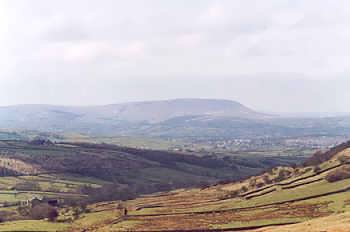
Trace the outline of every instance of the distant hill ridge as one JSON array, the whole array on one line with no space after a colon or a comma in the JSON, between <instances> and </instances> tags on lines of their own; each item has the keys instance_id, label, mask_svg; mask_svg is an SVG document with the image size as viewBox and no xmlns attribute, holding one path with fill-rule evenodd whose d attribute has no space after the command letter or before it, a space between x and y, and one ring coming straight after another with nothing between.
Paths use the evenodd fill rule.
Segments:
<instances>
[{"instance_id":1,"label":"distant hill ridge","mask_svg":"<svg viewBox=\"0 0 350 232\"><path fill-rule=\"evenodd\" d=\"M222 117L249 119L255 119L267 116L257 112L235 101L228 100L208 99L174 99L172 100L135 102L95 106L68 106L46 105L19 105L0 107L0 128L7 129L17 129L36 130L54 132L73 132L111 135L117 133L124 135L139 133L141 124L148 126L158 123L161 123L171 119L193 116L201 116L217 118ZM149 133L142 131L140 133Z\"/></svg>"},{"instance_id":2,"label":"distant hill ridge","mask_svg":"<svg viewBox=\"0 0 350 232\"><path fill-rule=\"evenodd\" d=\"M19 105L3 107L0 107L0 119L6 119L6 116L10 116L15 113L30 116L35 113L40 118L51 117L60 118L64 117L69 119L91 117L110 119L115 119L129 121L139 121L158 122L167 120L175 117L199 115L206 115L225 116L247 118L255 118L265 116L235 101L214 99L172 99L174 100L150 101L144 101L105 105L97 106L66 106L44 105Z\"/></svg>"},{"instance_id":3,"label":"distant hill ridge","mask_svg":"<svg viewBox=\"0 0 350 232\"><path fill-rule=\"evenodd\" d=\"M235 101L214 99L173 99L175 100L155 101L151 101L128 103L106 106L108 108L114 109L114 113L118 115L119 118L124 119L140 121L144 120L152 122L157 122L167 120L176 117L196 115L204 115L225 116L247 118L255 118L265 116Z\"/></svg>"},{"instance_id":4,"label":"distant hill ridge","mask_svg":"<svg viewBox=\"0 0 350 232\"><path fill-rule=\"evenodd\" d=\"M126 136L178 138L208 137L233 138L250 138L257 137L327 135L350 135L350 117L334 118L284 118L279 116L263 114L247 107L236 101L215 99L189 99L177 99L158 101L147 101L95 106L66 106L44 105L20 105L0 107L0 129L15 130L33 130L60 134L69 133L78 133L95 136Z\"/></svg>"}]
</instances>

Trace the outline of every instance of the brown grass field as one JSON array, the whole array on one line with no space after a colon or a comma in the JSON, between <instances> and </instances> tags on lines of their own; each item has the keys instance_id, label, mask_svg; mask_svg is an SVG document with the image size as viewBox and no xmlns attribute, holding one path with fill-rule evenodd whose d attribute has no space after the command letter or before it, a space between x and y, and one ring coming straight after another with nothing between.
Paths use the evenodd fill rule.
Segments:
<instances>
[{"instance_id":1,"label":"brown grass field","mask_svg":"<svg viewBox=\"0 0 350 232\"><path fill-rule=\"evenodd\" d=\"M294 231L321 232L345 232L350 231L350 179L346 178L336 182L330 183L324 179L328 174L348 165L348 163L341 162L339 158L348 160L350 156L350 149L346 149L319 165L320 169L315 172L314 168L304 167L298 170L286 168L291 172L288 177L281 181L256 187L250 183L262 181L264 175L275 176L285 168L276 168L270 172L236 183L231 183L199 189L181 189L174 191L149 195L125 202L125 206L129 212L127 216L121 216L120 212L115 208L117 202L111 202L100 205L90 206L94 209L105 215L104 219L85 228L90 231L223 231L290 232ZM243 187L247 187L246 191L234 196L229 194ZM81 224L70 231L84 231L84 224ZM87 221L94 213L81 216Z\"/></svg>"}]
</instances>

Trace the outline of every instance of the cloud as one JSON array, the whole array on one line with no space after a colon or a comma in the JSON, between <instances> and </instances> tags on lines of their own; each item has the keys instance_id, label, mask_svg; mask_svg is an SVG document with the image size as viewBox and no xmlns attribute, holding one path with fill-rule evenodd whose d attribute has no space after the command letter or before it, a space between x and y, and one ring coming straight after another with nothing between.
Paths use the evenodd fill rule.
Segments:
<instances>
[{"instance_id":1,"label":"cloud","mask_svg":"<svg viewBox=\"0 0 350 232\"><path fill-rule=\"evenodd\" d=\"M350 2L343 0L333 2L325 0L270 0L266 1L254 0L212 0L176 1L148 0L130 1L112 0L70 1L66 0L58 1L30 0L26 1L6 0L0 2L0 104L18 103L53 102L62 104L79 103L83 104L113 102L124 100L140 100L148 98L189 97L219 97L247 101L254 106L267 109L278 108L283 109L287 102L292 106L289 111L333 109L332 100L316 102L328 88L323 85L315 85L321 90L308 93L303 86L311 86L308 81L321 80L345 84L344 80L350 73L350 69L347 61L350 55L350 47L347 43L350 39ZM303 84L298 86L304 90L299 98L286 97L281 100L280 94L294 92L287 86L293 86L298 81ZM236 89L251 85L264 79L267 84L263 91L256 88L248 94ZM337 83L330 91L336 91L338 96L347 96L346 90ZM341 110L346 110L348 105L341 97L337 97L335 105ZM77 86L85 90L78 101L73 100L78 94ZM39 91L47 93L45 97L41 94L34 97L30 93ZM25 88L28 82L32 83L30 91ZM279 80L285 84L276 85L275 80ZM75 83L74 87L68 87L70 83ZM301 99L315 99L309 102ZM211 88L205 87L207 83Z\"/></svg>"},{"instance_id":2,"label":"cloud","mask_svg":"<svg viewBox=\"0 0 350 232\"><path fill-rule=\"evenodd\" d=\"M57 42L76 41L86 40L88 39L88 35L86 31L83 27L83 25L66 20L58 22L51 23L51 24L47 29L45 32L46 34L46 39L49 41Z\"/></svg>"},{"instance_id":3,"label":"cloud","mask_svg":"<svg viewBox=\"0 0 350 232\"><path fill-rule=\"evenodd\" d=\"M69 63L83 64L87 64L97 62L104 62L109 59L114 60L137 59L145 55L145 44L141 41L130 41L120 46L117 46L109 41L85 40L81 41L72 41L51 43L46 46L42 47L38 52L37 59L42 60L51 60L56 61L58 60Z\"/></svg>"},{"instance_id":4,"label":"cloud","mask_svg":"<svg viewBox=\"0 0 350 232\"><path fill-rule=\"evenodd\" d=\"M212 26L214 25L223 24L227 23L228 19L228 13L225 9L223 5L216 2L215 4L209 6L199 17L199 22L203 24Z\"/></svg>"}]
</instances>

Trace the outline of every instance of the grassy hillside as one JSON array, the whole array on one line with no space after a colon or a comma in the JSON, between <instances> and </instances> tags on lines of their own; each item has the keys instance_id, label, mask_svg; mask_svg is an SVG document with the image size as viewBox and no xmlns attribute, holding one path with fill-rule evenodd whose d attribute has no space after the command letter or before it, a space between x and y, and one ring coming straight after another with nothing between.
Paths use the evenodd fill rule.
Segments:
<instances>
[{"instance_id":1,"label":"grassy hillside","mask_svg":"<svg viewBox=\"0 0 350 232\"><path fill-rule=\"evenodd\" d=\"M254 232L285 232L298 231L317 232L321 231L340 232L347 232L349 231L350 223L350 214L349 212L347 213L336 214L329 216L311 220L301 223L290 225L275 227L270 227L257 230Z\"/></svg>"},{"instance_id":2,"label":"grassy hillside","mask_svg":"<svg viewBox=\"0 0 350 232\"><path fill-rule=\"evenodd\" d=\"M76 231L82 228L86 228L90 231L199 231L211 230L213 231L224 230L234 231L238 230L279 231L296 231L303 230L307 227L310 231L350 231L350 225L349 217L350 207L350 144L346 144L327 153L318 155L328 159L319 158L313 165L293 168L279 167L257 176L252 177L240 182L217 185L205 188L189 189L182 189L145 196L125 202L125 206L129 211L128 216L117 216L119 211L115 208L116 202L105 203L98 213L105 215L101 220L95 221L92 226L87 223L97 212L82 215L81 220L86 223L75 224ZM321 217L327 217L328 225L323 227L320 220L297 224ZM91 209L96 209L102 206L94 205ZM292 226L282 226L287 224Z\"/></svg>"},{"instance_id":3,"label":"grassy hillside","mask_svg":"<svg viewBox=\"0 0 350 232\"><path fill-rule=\"evenodd\" d=\"M345 232L350 226L349 220L350 206L350 144L345 144L324 153L319 153L307 161L307 165L295 167L276 167L260 174L238 182L232 182L212 185L207 187L186 189L181 188L174 190L144 195L133 200L123 201L107 201L91 204L86 207L66 204L58 207L59 214L55 222L49 222L45 220L29 220L21 215L16 206L5 206L1 208L1 215L5 215L5 212L12 213L12 221L0 223L0 231L64 231L68 232L95 231L229 231L262 231L266 232L283 231L298 231L306 228L310 231ZM99 157L108 157L108 163L114 162L110 155L121 153L124 160L128 157L138 157L134 162L140 165L137 161L142 158L143 162L152 163L159 159L158 164L165 164L160 157L167 154L154 152L148 153L142 150L118 147L107 145L85 144L68 144L37 146L14 142L1 143L2 150L7 147L7 155L13 154L13 150L18 149L15 153L24 162L28 162L36 172L53 169L52 173L6 177L0 177L2 190L0 194L6 202L14 202L26 198L26 194L54 194L58 197L74 199L78 202L88 195L74 193L80 186L84 186L88 183L94 188L99 189L98 194L104 194L100 187L110 182L101 178L67 172L77 165L73 159L69 159L69 154L75 157L85 157L94 164L98 160L92 159L92 153ZM182 164L186 161L192 171L196 170L193 166L196 160L197 168L206 166L208 161L198 157L181 157ZM153 170L159 175L150 175L155 180L174 178L184 178L184 176L178 176L167 169L163 173L159 169ZM17 184L23 187L23 183L37 184L40 188L35 191L19 191L11 187ZM52 160L48 158L48 150L56 157L62 158ZM46 192L40 189L49 187L53 189ZM40 160L48 164L45 170ZM26 155L22 154L24 148L20 146L25 146ZM65 173L60 173L56 170L65 170ZM124 215L125 208L129 212ZM90 167L88 162L83 165ZM149 177L144 176L143 182ZM8 147L15 147L12 151Z\"/></svg>"},{"instance_id":4,"label":"grassy hillside","mask_svg":"<svg viewBox=\"0 0 350 232\"><path fill-rule=\"evenodd\" d=\"M218 156L198 156L190 154L132 148L103 144L75 143L62 143L56 144L43 140L35 140L28 142L17 140L2 140L0 144L0 221L30 219L26 214L18 210L19 206L28 199L39 196L48 199L55 199L64 200L64 207L71 207L71 205L85 205L89 203L103 201L134 198L141 194L151 193L185 187L204 186L226 180L237 180L260 172L265 169L278 164L288 164L298 160L294 159L290 160L288 156L271 155L267 156L238 156L228 158L222 155Z\"/></svg>"}]
</instances>

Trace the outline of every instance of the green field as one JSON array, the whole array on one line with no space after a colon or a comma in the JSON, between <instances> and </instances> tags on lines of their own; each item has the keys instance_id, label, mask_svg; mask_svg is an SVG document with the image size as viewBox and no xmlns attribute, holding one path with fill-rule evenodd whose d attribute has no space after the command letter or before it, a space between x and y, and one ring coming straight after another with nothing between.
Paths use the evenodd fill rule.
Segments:
<instances>
[{"instance_id":1,"label":"green field","mask_svg":"<svg viewBox=\"0 0 350 232\"><path fill-rule=\"evenodd\" d=\"M37 220L25 220L21 221L17 221L11 222L0 223L0 231L8 232L9 231L13 231L42 232L51 232L62 231L67 229L71 226L69 224L61 223L53 223L45 221Z\"/></svg>"},{"instance_id":2,"label":"green field","mask_svg":"<svg viewBox=\"0 0 350 232\"><path fill-rule=\"evenodd\" d=\"M245 185L249 187L253 177L242 182L215 186L204 189L194 189L141 198L128 202L129 207L135 209L130 214L129 218L116 225L104 226L115 232L126 228L136 230L165 230L170 228L174 230L195 229L239 229L299 223L315 218L336 214L350 212L350 178L330 183L325 178L328 174L348 165L338 162L338 154L334 158L321 164L317 173L308 167L300 168L298 172L293 171L290 177L282 181L258 188L250 188L244 196L233 197L226 199L220 199L220 196L230 193L230 189L238 189ZM348 150L341 152L341 156L350 158L350 148ZM273 171L270 176L275 176L275 172L283 171L283 167ZM259 182L261 175L254 178ZM246 196L254 196L247 200Z\"/></svg>"}]
</instances>

